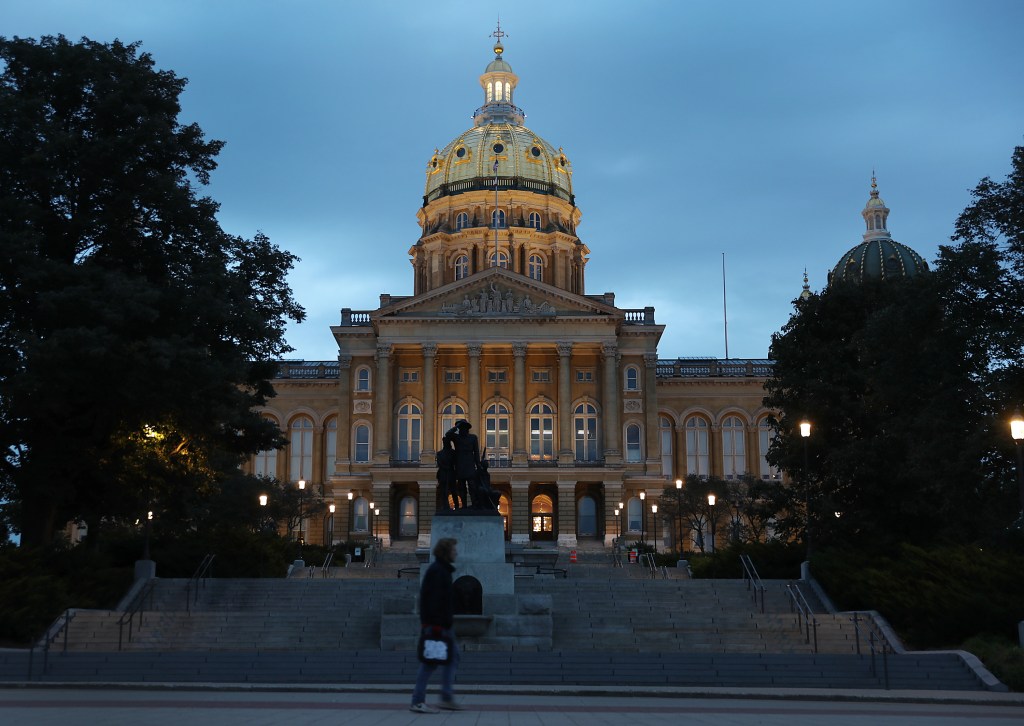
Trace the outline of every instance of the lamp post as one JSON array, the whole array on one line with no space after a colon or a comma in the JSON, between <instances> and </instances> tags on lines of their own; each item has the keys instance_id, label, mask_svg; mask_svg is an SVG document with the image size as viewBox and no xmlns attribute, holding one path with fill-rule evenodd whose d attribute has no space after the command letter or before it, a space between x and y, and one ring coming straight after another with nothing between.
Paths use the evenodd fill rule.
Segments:
<instances>
[{"instance_id":1,"label":"lamp post","mask_svg":"<svg viewBox=\"0 0 1024 726\"><path fill-rule=\"evenodd\" d=\"M144 527L144 547L143 560L150 561L150 543L151 523L153 519L153 510L147 510L147 512Z\"/></svg>"},{"instance_id":2,"label":"lamp post","mask_svg":"<svg viewBox=\"0 0 1024 726\"><path fill-rule=\"evenodd\" d=\"M805 490L805 541L807 550L806 557L809 561L812 550L811 527L811 504L808 447L808 442L811 432L811 423L805 419L799 423L800 434L803 440L804 472L803 470Z\"/></svg>"},{"instance_id":3,"label":"lamp post","mask_svg":"<svg viewBox=\"0 0 1024 726\"><path fill-rule=\"evenodd\" d=\"M657 553L657 518L658 504L652 504L651 507L654 530L653 540L654 552Z\"/></svg>"},{"instance_id":4,"label":"lamp post","mask_svg":"<svg viewBox=\"0 0 1024 726\"><path fill-rule=\"evenodd\" d=\"M684 553L682 530L681 523L682 523L681 510L681 494L683 483L682 479L678 478L675 480L676 494L675 530L674 536L677 536L678 550L681 558Z\"/></svg>"},{"instance_id":5,"label":"lamp post","mask_svg":"<svg viewBox=\"0 0 1024 726\"><path fill-rule=\"evenodd\" d=\"M714 553L716 549L715 539L716 535L715 507L716 505L716 495L712 493L707 496L710 513L710 527L711 551Z\"/></svg>"},{"instance_id":6,"label":"lamp post","mask_svg":"<svg viewBox=\"0 0 1024 726\"><path fill-rule=\"evenodd\" d=\"M303 560L303 539L302 530L303 520L302 515L304 494L306 484L305 480L300 479L297 484L299 490L298 527L298 560Z\"/></svg>"},{"instance_id":7,"label":"lamp post","mask_svg":"<svg viewBox=\"0 0 1024 726\"><path fill-rule=\"evenodd\" d=\"M349 503L347 521L346 541L351 541L351 531L353 523L354 514L352 510L353 491L349 490L347 493L347 499Z\"/></svg>"},{"instance_id":8,"label":"lamp post","mask_svg":"<svg viewBox=\"0 0 1024 726\"><path fill-rule=\"evenodd\" d=\"M639 498L641 501L641 542L645 544L645 532L646 512L644 508L644 504L646 496L646 491L639 491Z\"/></svg>"},{"instance_id":9,"label":"lamp post","mask_svg":"<svg viewBox=\"0 0 1024 726\"><path fill-rule=\"evenodd\" d=\"M619 532L621 538L621 532L625 531L625 527L621 525L621 518L627 514L624 508L624 504L621 500L618 504L618 514L619 518L617 521L617 529Z\"/></svg>"},{"instance_id":10,"label":"lamp post","mask_svg":"<svg viewBox=\"0 0 1024 726\"><path fill-rule=\"evenodd\" d=\"M380 514L380 509L378 508L374 510L374 533L375 539L379 539L379 534L377 524L378 518Z\"/></svg>"},{"instance_id":11,"label":"lamp post","mask_svg":"<svg viewBox=\"0 0 1024 726\"><path fill-rule=\"evenodd\" d=\"M740 504L738 499L732 502L733 512L732 528L733 530L733 541L738 544L740 540L740 527L741 523L740 514Z\"/></svg>"},{"instance_id":12,"label":"lamp post","mask_svg":"<svg viewBox=\"0 0 1024 726\"><path fill-rule=\"evenodd\" d=\"M615 508L614 513L616 524L616 540L618 540L619 534L619 520L620 510Z\"/></svg>"},{"instance_id":13,"label":"lamp post","mask_svg":"<svg viewBox=\"0 0 1024 726\"><path fill-rule=\"evenodd\" d=\"M1014 413L1010 421L1011 436L1015 443L1017 458L1017 476L1020 505L1020 524L1024 528L1024 448L1021 447L1024 442L1024 419L1019 408L1017 408Z\"/></svg>"},{"instance_id":14,"label":"lamp post","mask_svg":"<svg viewBox=\"0 0 1024 726\"><path fill-rule=\"evenodd\" d=\"M262 537L266 521L266 508L268 504L268 495L262 493L258 498L259 505L261 508L261 513L258 524L258 530L257 534ZM263 577L267 555L266 551L261 542L260 551L260 560L259 577Z\"/></svg>"},{"instance_id":15,"label":"lamp post","mask_svg":"<svg viewBox=\"0 0 1024 726\"><path fill-rule=\"evenodd\" d=\"M334 516L336 509L336 505L332 503L328 506L329 514L324 517L324 530L325 546L329 548L333 543Z\"/></svg>"},{"instance_id":16,"label":"lamp post","mask_svg":"<svg viewBox=\"0 0 1024 726\"><path fill-rule=\"evenodd\" d=\"M370 524L370 531L372 536L376 539L376 514L375 504L372 500L369 504L368 515L371 519Z\"/></svg>"}]
</instances>

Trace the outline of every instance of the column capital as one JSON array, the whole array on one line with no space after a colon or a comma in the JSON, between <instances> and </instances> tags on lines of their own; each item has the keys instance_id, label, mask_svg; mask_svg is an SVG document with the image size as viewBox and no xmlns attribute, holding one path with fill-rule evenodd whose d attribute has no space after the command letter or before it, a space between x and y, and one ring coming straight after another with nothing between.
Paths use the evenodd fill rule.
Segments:
<instances>
[{"instance_id":1,"label":"column capital","mask_svg":"<svg viewBox=\"0 0 1024 726\"><path fill-rule=\"evenodd\" d=\"M656 368L658 360L657 353L649 352L644 354L644 359L645 367L649 369Z\"/></svg>"},{"instance_id":2,"label":"column capital","mask_svg":"<svg viewBox=\"0 0 1024 726\"><path fill-rule=\"evenodd\" d=\"M352 359L352 355L339 355L338 358L339 367L343 369L348 369L351 367Z\"/></svg>"},{"instance_id":3,"label":"column capital","mask_svg":"<svg viewBox=\"0 0 1024 726\"><path fill-rule=\"evenodd\" d=\"M437 354L438 347L436 343L425 343L421 346L423 357L435 357Z\"/></svg>"},{"instance_id":4,"label":"column capital","mask_svg":"<svg viewBox=\"0 0 1024 726\"><path fill-rule=\"evenodd\" d=\"M466 348L468 355L472 358L477 358L481 355L482 351L482 343L466 343Z\"/></svg>"},{"instance_id":5,"label":"column capital","mask_svg":"<svg viewBox=\"0 0 1024 726\"><path fill-rule=\"evenodd\" d=\"M376 358L388 358L392 352L393 348L392 344L388 343L378 343L376 347Z\"/></svg>"},{"instance_id":6,"label":"column capital","mask_svg":"<svg viewBox=\"0 0 1024 726\"><path fill-rule=\"evenodd\" d=\"M512 343L513 354L515 358L523 358L527 355L528 349L528 343L521 341L517 341Z\"/></svg>"},{"instance_id":7,"label":"column capital","mask_svg":"<svg viewBox=\"0 0 1024 726\"><path fill-rule=\"evenodd\" d=\"M573 343L571 342L561 341L556 344L558 355L561 357L567 357L571 356L573 349Z\"/></svg>"},{"instance_id":8,"label":"column capital","mask_svg":"<svg viewBox=\"0 0 1024 726\"><path fill-rule=\"evenodd\" d=\"M602 355L607 358L613 358L617 357L618 353L618 347L617 343L603 343L601 350Z\"/></svg>"}]
</instances>

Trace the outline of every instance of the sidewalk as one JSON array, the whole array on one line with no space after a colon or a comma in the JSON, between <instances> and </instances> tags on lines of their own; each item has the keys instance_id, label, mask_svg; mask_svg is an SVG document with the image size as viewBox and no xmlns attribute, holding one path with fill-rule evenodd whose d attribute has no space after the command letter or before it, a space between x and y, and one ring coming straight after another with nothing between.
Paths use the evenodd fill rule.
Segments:
<instances>
[{"instance_id":1,"label":"sidewalk","mask_svg":"<svg viewBox=\"0 0 1024 726\"><path fill-rule=\"evenodd\" d=\"M494 687L458 689L465 711L425 716L408 712L410 688L352 686L327 689L301 689L293 686L202 689L171 686L136 689L91 686L87 688L41 687L0 689L0 713L8 726L146 725L231 726L333 724L388 726L403 724L463 724L553 726L566 724L651 726L683 722L695 726L747 725L788 726L940 726L959 724L1024 724L1024 694L977 692L837 691L781 689L648 689L629 695L608 695L610 689L560 689L537 687L526 693L496 693ZM436 687L428 695L428 704L437 700Z\"/></svg>"}]
</instances>

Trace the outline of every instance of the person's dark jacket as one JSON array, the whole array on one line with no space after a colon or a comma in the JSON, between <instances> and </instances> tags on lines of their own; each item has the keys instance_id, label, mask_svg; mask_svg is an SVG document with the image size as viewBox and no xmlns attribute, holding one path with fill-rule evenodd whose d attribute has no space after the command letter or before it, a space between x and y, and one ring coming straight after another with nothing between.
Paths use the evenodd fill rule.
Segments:
<instances>
[{"instance_id":1,"label":"person's dark jacket","mask_svg":"<svg viewBox=\"0 0 1024 726\"><path fill-rule=\"evenodd\" d=\"M452 574L455 569L451 564L435 559L426 572L421 586L419 605L421 624L451 628L453 624L454 608L454 596Z\"/></svg>"}]
</instances>

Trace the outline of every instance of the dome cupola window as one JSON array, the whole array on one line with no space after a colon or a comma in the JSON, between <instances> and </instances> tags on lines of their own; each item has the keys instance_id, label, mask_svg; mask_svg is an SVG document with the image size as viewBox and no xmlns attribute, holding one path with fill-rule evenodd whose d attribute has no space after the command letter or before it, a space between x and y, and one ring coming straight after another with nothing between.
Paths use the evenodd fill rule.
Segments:
<instances>
[{"instance_id":1,"label":"dome cupola window","mask_svg":"<svg viewBox=\"0 0 1024 726\"><path fill-rule=\"evenodd\" d=\"M461 212L456 216L455 227L456 231L461 231L469 226L469 218L467 212Z\"/></svg>"},{"instance_id":2,"label":"dome cupola window","mask_svg":"<svg viewBox=\"0 0 1024 726\"><path fill-rule=\"evenodd\" d=\"M536 212L531 212L528 218L528 226L534 229L539 231L541 228L541 219L540 215Z\"/></svg>"},{"instance_id":3,"label":"dome cupola window","mask_svg":"<svg viewBox=\"0 0 1024 726\"><path fill-rule=\"evenodd\" d=\"M489 256L488 261L490 267L500 267L505 269L509 269L509 256L503 251L499 251L497 254L497 264L495 264L495 253L492 252Z\"/></svg>"},{"instance_id":4,"label":"dome cupola window","mask_svg":"<svg viewBox=\"0 0 1024 726\"><path fill-rule=\"evenodd\" d=\"M455 259L455 279L460 280L468 277L469 271L469 260L467 255L461 254Z\"/></svg>"},{"instance_id":5,"label":"dome cupola window","mask_svg":"<svg viewBox=\"0 0 1024 726\"><path fill-rule=\"evenodd\" d=\"M492 218L491 227L497 229L504 229L506 226L506 215L504 210L495 210L492 214Z\"/></svg>"}]
</instances>

